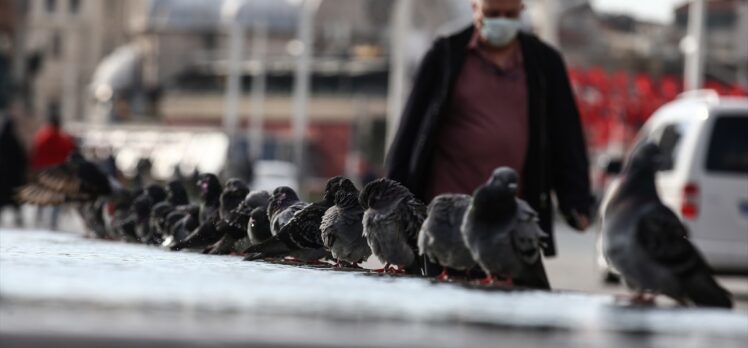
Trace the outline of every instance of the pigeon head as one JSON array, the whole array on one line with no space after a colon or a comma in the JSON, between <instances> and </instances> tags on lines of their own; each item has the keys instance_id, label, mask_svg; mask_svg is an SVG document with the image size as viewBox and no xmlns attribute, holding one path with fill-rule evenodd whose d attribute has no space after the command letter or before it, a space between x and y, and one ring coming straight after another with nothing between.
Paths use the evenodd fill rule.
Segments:
<instances>
[{"instance_id":1,"label":"pigeon head","mask_svg":"<svg viewBox=\"0 0 748 348\"><path fill-rule=\"evenodd\" d=\"M168 183L166 188L167 196L167 200L173 205L185 205L189 203L188 195L184 186L181 181L177 180L173 180Z\"/></svg>"},{"instance_id":2,"label":"pigeon head","mask_svg":"<svg viewBox=\"0 0 748 348\"><path fill-rule=\"evenodd\" d=\"M204 200L214 199L218 197L221 193L222 189L221 185L217 177L213 174L208 173L206 174L202 174L197 181L197 185L199 188L201 196Z\"/></svg>"},{"instance_id":3,"label":"pigeon head","mask_svg":"<svg viewBox=\"0 0 748 348\"><path fill-rule=\"evenodd\" d=\"M166 192L160 185L152 184L147 186L144 190L144 194L150 198L153 203L157 203L165 200L167 196Z\"/></svg>"},{"instance_id":4,"label":"pigeon head","mask_svg":"<svg viewBox=\"0 0 748 348\"><path fill-rule=\"evenodd\" d=\"M412 193L405 187L396 181L385 178L381 178L368 183L359 196L359 203L366 209L381 209L397 203L404 199L412 197Z\"/></svg>"},{"instance_id":5,"label":"pigeon head","mask_svg":"<svg viewBox=\"0 0 748 348\"><path fill-rule=\"evenodd\" d=\"M653 174L664 164L664 158L660 149L657 145L651 142L644 142L635 147L630 156L626 167L624 170L624 174L638 173L649 173Z\"/></svg>"},{"instance_id":6,"label":"pigeon head","mask_svg":"<svg viewBox=\"0 0 748 348\"><path fill-rule=\"evenodd\" d=\"M271 198L268 205L268 214L271 216L280 211L288 207L294 203L299 201L299 198L295 191L291 188L286 186L282 186L275 189Z\"/></svg>"},{"instance_id":7,"label":"pigeon head","mask_svg":"<svg viewBox=\"0 0 748 348\"><path fill-rule=\"evenodd\" d=\"M225 183L224 192L231 191L246 191L245 195L249 192L249 188L247 184L243 181L241 179L235 178L231 178Z\"/></svg>"},{"instance_id":8,"label":"pigeon head","mask_svg":"<svg viewBox=\"0 0 748 348\"><path fill-rule=\"evenodd\" d=\"M220 196L220 204L221 212L222 216L226 214L230 211L237 207L243 200L249 192L248 186L242 181L238 179L231 179L227 182L223 191Z\"/></svg>"},{"instance_id":9,"label":"pigeon head","mask_svg":"<svg viewBox=\"0 0 748 348\"><path fill-rule=\"evenodd\" d=\"M495 169L492 174L488 181L488 185L496 187L500 187L515 194L517 190L518 186L519 177L517 173L514 169L507 167L500 167Z\"/></svg>"},{"instance_id":10,"label":"pigeon head","mask_svg":"<svg viewBox=\"0 0 748 348\"><path fill-rule=\"evenodd\" d=\"M253 191L246 195L244 200L244 204L252 209L259 207L266 208L270 199L270 195L267 191L261 190L263 191Z\"/></svg>"},{"instance_id":11,"label":"pigeon head","mask_svg":"<svg viewBox=\"0 0 748 348\"><path fill-rule=\"evenodd\" d=\"M518 176L515 170L508 167L500 167L495 170L487 182L476 189L473 195L473 205L478 215L493 218L498 218L505 213L514 213L516 206L516 197L518 182Z\"/></svg>"},{"instance_id":12,"label":"pigeon head","mask_svg":"<svg viewBox=\"0 0 748 348\"><path fill-rule=\"evenodd\" d=\"M338 191L343 190L349 192L356 191L355 186L352 181L347 178L341 176L337 176L332 178L327 181L324 193L323 198L328 204L333 204Z\"/></svg>"}]
</instances>

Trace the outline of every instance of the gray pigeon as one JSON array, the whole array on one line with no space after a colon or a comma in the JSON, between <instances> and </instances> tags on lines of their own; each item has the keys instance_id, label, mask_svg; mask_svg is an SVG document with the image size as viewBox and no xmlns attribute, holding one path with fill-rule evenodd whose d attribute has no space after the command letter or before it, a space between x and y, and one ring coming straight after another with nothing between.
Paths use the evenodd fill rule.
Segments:
<instances>
[{"instance_id":1,"label":"gray pigeon","mask_svg":"<svg viewBox=\"0 0 748 348\"><path fill-rule=\"evenodd\" d=\"M307 203L301 202L297 194L292 188L285 186L275 188L268 204L267 212L269 220L271 224L271 234L274 236L278 234L283 226L289 222L296 212L297 212L305 207Z\"/></svg>"},{"instance_id":2,"label":"gray pigeon","mask_svg":"<svg viewBox=\"0 0 748 348\"><path fill-rule=\"evenodd\" d=\"M330 250L332 255L338 262L338 267L343 262L356 265L367 260L372 253L367 241L363 236L363 227L362 222L364 210L358 200L359 192L351 181L347 181L335 195L335 204L326 211L320 227L322 239L326 248Z\"/></svg>"},{"instance_id":3,"label":"gray pigeon","mask_svg":"<svg viewBox=\"0 0 748 348\"><path fill-rule=\"evenodd\" d=\"M279 233L266 241L250 247L245 251L248 255L245 260L254 260L269 257L278 257L291 256L306 262L313 262L328 255L322 240L320 228L324 214L334 203L333 197L345 185L354 185L347 179L339 176L329 179L326 185L324 196L321 201L312 203L296 213L290 221L282 227Z\"/></svg>"},{"instance_id":4,"label":"gray pigeon","mask_svg":"<svg viewBox=\"0 0 748 348\"><path fill-rule=\"evenodd\" d=\"M385 178L381 178L368 183L359 196L359 202L365 210L363 218L363 233L374 255L385 265L383 271L389 272L394 270L390 267L393 265L398 267L397 271L405 271L409 273L419 273L419 263L416 257L418 232L426 216L426 206L418 200L414 196L407 188L395 181Z\"/></svg>"},{"instance_id":5,"label":"gray pigeon","mask_svg":"<svg viewBox=\"0 0 748 348\"><path fill-rule=\"evenodd\" d=\"M472 255L465 245L460 229L465 213L471 201L471 196L463 194L443 194L434 198L428 207L427 217L421 227L418 237L418 247L421 255L425 254L429 259L444 267L444 271L436 278L440 280L448 279L447 268L466 271L474 267L476 263L473 259Z\"/></svg>"},{"instance_id":6,"label":"gray pigeon","mask_svg":"<svg viewBox=\"0 0 748 348\"><path fill-rule=\"evenodd\" d=\"M516 198L518 175L512 168L500 167L493 172L489 181L476 189L472 201L465 214L461 229L462 236L473 258L486 274L486 283L495 284L495 276L503 277L508 285L517 285L541 289L551 289L542 261L541 252L541 238L545 236L539 226L537 213L523 200Z\"/></svg>"},{"instance_id":7,"label":"gray pigeon","mask_svg":"<svg viewBox=\"0 0 748 348\"><path fill-rule=\"evenodd\" d=\"M603 214L603 239L605 255L611 265L621 274L627 285L636 292L631 302L653 304L656 294L664 294L683 304L692 303L697 306L732 308L732 302L730 293L718 285L712 275L712 271L699 252L688 239L686 228L674 213L661 202L656 191L655 176L657 169L662 161L662 156L657 145L650 143L643 143L634 150L622 174L621 182L607 205Z\"/></svg>"}]
</instances>

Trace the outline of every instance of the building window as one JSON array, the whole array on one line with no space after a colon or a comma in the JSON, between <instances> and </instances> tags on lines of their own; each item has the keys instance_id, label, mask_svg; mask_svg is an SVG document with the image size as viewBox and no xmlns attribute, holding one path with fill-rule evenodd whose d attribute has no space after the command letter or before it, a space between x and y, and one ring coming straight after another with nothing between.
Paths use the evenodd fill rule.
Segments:
<instances>
[{"instance_id":1,"label":"building window","mask_svg":"<svg viewBox=\"0 0 748 348\"><path fill-rule=\"evenodd\" d=\"M54 13L56 10L57 4L57 0L46 0L46 9L48 13Z\"/></svg>"},{"instance_id":2,"label":"building window","mask_svg":"<svg viewBox=\"0 0 748 348\"><path fill-rule=\"evenodd\" d=\"M52 36L51 43L51 53L54 58L60 58L62 54L62 40L61 36L59 32L55 32Z\"/></svg>"},{"instance_id":3,"label":"building window","mask_svg":"<svg viewBox=\"0 0 748 348\"><path fill-rule=\"evenodd\" d=\"M81 4L81 0L69 0L69 10L70 14L77 14L80 10Z\"/></svg>"}]
</instances>

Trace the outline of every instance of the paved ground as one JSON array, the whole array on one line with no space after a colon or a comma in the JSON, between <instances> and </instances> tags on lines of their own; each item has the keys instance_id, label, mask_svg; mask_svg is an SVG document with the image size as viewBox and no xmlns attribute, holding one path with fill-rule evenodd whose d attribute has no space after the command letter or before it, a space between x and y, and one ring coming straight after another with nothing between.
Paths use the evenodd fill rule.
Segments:
<instances>
[{"instance_id":1,"label":"paved ground","mask_svg":"<svg viewBox=\"0 0 748 348\"><path fill-rule=\"evenodd\" d=\"M425 279L380 277L351 272L310 269L255 262L242 262L236 257L220 257L181 252L174 253L143 246L83 239L74 233L0 230L0 346L97 346L115 343L121 346L193 346L216 342L233 346L413 346L495 346L497 341L509 346L547 346L574 347L586 345L605 346L698 347L702 346L743 347L748 339L748 316L745 311L746 279L726 281L742 305L736 312L672 308L663 300L659 309L631 309L618 304L609 293L625 293L620 287L602 287L594 271L592 248L593 236L559 230L561 257L546 263L555 288L594 291L595 295L577 292L488 291L447 284L434 284ZM63 228L78 228L69 220Z\"/></svg>"}]
</instances>

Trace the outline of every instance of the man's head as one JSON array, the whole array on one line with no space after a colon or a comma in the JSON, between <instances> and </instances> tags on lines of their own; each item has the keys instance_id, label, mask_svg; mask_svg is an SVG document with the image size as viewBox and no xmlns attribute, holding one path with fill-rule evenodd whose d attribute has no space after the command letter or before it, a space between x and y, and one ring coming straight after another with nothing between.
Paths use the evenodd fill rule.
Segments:
<instances>
[{"instance_id":1,"label":"man's head","mask_svg":"<svg viewBox=\"0 0 748 348\"><path fill-rule=\"evenodd\" d=\"M47 120L49 124L50 125L55 128L60 128L61 122L59 115L55 113L54 113L50 115L49 114L48 120Z\"/></svg>"},{"instance_id":2,"label":"man's head","mask_svg":"<svg viewBox=\"0 0 748 348\"><path fill-rule=\"evenodd\" d=\"M471 0L473 12L473 19L476 30L480 32L482 41L485 43L495 47L502 47L507 45L513 41L521 25L520 16L524 8L523 0Z\"/></svg>"}]
</instances>

